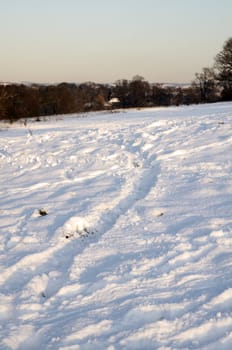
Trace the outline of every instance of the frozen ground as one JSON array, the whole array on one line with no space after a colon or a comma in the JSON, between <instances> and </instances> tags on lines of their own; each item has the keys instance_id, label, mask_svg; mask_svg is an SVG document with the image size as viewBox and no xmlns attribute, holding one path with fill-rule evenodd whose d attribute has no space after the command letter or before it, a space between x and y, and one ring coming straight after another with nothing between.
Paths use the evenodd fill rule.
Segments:
<instances>
[{"instance_id":1,"label":"frozen ground","mask_svg":"<svg viewBox=\"0 0 232 350\"><path fill-rule=\"evenodd\" d=\"M232 102L209 105L91 114L86 118L68 117L42 122L29 122L27 126L18 123L7 128L2 124L0 134L0 337L0 350L106 350L203 349L232 350ZM43 216L38 213L42 209L48 214Z\"/></svg>"}]
</instances>

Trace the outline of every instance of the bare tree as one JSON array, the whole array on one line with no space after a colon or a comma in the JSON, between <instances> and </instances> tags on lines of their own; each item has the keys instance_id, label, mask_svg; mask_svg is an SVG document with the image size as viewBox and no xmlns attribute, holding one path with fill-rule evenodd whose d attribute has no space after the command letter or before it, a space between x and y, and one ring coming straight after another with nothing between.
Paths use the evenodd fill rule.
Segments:
<instances>
[{"instance_id":1,"label":"bare tree","mask_svg":"<svg viewBox=\"0 0 232 350\"><path fill-rule=\"evenodd\" d=\"M195 79L194 83L199 90L199 95L200 102L212 102L216 101L217 97L217 92L214 69L205 67L206 68L203 68L201 73L196 73L195 75Z\"/></svg>"}]
</instances>

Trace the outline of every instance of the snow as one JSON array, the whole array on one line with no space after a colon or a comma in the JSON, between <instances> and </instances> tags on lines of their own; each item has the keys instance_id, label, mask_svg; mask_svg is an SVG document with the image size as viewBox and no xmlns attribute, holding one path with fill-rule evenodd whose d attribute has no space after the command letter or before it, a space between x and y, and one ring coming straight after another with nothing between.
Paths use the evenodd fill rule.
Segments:
<instances>
[{"instance_id":1,"label":"snow","mask_svg":"<svg viewBox=\"0 0 232 350\"><path fill-rule=\"evenodd\" d=\"M232 348L232 130L232 103L193 106L92 113L83 118L74 115L38 122L31 120L26 124L0 125L0 225L1 229L0 258L0 349L5 350L39 350L43 349L62 350L196 349L227 350Z\"/></svg>"}]
</instances>

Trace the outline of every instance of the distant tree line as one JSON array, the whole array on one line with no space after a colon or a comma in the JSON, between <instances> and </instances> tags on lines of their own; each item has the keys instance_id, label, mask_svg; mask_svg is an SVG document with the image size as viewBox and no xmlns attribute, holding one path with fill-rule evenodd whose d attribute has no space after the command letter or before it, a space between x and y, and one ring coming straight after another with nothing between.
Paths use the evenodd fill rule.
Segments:
<instances>
[{"instance_id":1,"label":"distant tree line","mask_svg":"<svg viewBox=\"0 0 232 350\"><path fill-rule=\"evenodd\" d=\"M215 65L211 68L203 68L201 73L196 73L195 78L191 85L187 86L171 86L160 84L152 84L145 80L140 76L135 76L131 81L122 79L111 85L107 84L98 84L90 82L79 84L63 83L55 85L48 85L34 84L30 85L20 84L0 84L0 119L14 121L21 118L36 117L60 114L65 114L116 108L148 107L203 103L232 100L232 38L229 38L225 43L221 52L219 52L215 58Z\"/></svg>"}]
</instances>

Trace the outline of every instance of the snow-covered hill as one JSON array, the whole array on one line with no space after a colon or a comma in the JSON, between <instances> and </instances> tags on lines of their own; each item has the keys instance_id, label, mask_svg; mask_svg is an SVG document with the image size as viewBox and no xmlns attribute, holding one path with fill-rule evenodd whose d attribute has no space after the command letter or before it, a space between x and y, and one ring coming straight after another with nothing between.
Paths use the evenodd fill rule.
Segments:
<instances>
[{"instance_id":1,"label":"snow-covered hill","mask_svg":"<svg viewBox=\"0 0 232 350\"><path fill-rule=\"evenodd\" d=\"M26 127L19 123L6 128L3 124L0 133L0 308L0 337L2 350L57 350L196 349L229 350L232 346L232 102L210 105L125 111L117 113L96 113L84 118L72 116L40 122L29 121Z\"/></svg>"}]
</instances>

